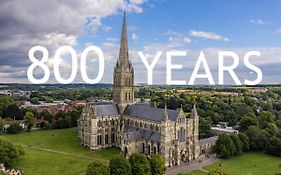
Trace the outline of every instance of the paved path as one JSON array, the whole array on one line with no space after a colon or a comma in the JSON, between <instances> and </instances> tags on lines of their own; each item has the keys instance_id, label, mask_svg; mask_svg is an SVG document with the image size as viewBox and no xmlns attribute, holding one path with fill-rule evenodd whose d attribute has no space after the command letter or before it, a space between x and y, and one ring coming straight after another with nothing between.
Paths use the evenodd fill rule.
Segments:
<instances>
[{"instance_id":1,"label":"paved path","mask_svg":"<svg viewBox=\"0 0 281 175\"><path fill-rule=\"evenodd\" d=\"M46 149L41 147L26 145L22 145L25 147L29 147L28 148L37 150L44 151L52 153L61 154L70 156L75 157L82 158L90 160L102 160L100 159L95 158L82 155L69 153L55 150L50 149Z\"/></svg>"},{"instance_id":2,"label":"paved path","mask_svg":"<svg viewBox=\"0 0 281 175\"><path fill-rule=\"evenodd\" d=\"M184 165L173 167L167 170L166 174L164 175L177 175L179 173L187 173L191 172L195 170L200 170L205 172L208 173L208 171L203 169L203 167L207 166L214 163L218 161L218 159L212 158L208 158L204 157L196 160L194 160ZM200 164L199 160L202 162Z\"/></svg>"}]
</instances>

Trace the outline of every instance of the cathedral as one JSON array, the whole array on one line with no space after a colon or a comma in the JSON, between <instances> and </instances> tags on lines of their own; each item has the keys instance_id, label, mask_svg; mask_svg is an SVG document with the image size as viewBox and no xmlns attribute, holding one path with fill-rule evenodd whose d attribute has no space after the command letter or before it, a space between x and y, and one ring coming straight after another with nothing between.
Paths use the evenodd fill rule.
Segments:
<instances>
[{"instance_id":1,"label":"cathedral","mask_svg":"<svg viewBox=\"0 0 281 175\"><path fill-rule=\"evenodd\" d=\"M134 70L131 62L129 58L127 37L126 18L124 13L119 56L114 70L113 81L113 102L92 102L87 104L84 108L78 123L78 132L82 145L92 150L97 150L112 147L116 147L120 148L126 157L135 152L143 153L149 157L154 154L158 154L162 155L165 161L165 165L168 167L176 166L197 158L200 154L199 135L199 117L195 105L190 114L185 114L182 108L175 110L156 108L146 104L134 104Z\"/></svg>"}]
</instances>

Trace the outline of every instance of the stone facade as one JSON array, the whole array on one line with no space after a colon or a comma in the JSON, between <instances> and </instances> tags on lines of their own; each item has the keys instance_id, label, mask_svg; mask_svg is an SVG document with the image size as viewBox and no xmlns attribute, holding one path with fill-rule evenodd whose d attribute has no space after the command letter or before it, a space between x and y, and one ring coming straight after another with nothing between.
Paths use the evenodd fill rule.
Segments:
<instances>
[{"instance_id":1,"label":"stone facade","mask_svg":"<svg viewBox=\"0 0 281 175\"><path fill-rule=\"evenodd\" d=\"M195 105L190 114L185 114L182 108L175 110L155 108L145 104L134 104L134 71L131 63L129 59L128 50L126 24L126 20L124 15L119 58L114 69L113 82L113 103L109 102L102 102L88 103L83 110L82 115L78 123L79 136L81 140L81 144L92 150L96 150L111 147L119 147L126 157L135 152L145 153L148 157L154 154L158 154L162 155L165 161L165 166L170 167L175 166L199 157L200 152L199 137L199 117Z\"/></svg>"}]
</instances>

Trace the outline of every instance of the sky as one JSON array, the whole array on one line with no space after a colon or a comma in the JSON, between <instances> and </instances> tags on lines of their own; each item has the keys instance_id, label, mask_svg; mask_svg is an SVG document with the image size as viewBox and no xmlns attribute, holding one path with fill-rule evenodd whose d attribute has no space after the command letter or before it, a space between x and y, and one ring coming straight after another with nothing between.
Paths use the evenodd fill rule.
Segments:
<instances>
[{"instance_id":1,"label":"sky","mask_svg":"<svg viewBox=\"0 0 281 175\"><path fill-rule=\"evenodd\" d=\"M262 1L258 0L238 0L234 1L220 0L106 0L86 0L74 1L68 0L64 1L54 0L1 0L0 9L0 83L6 83L10 82L17 83L29 83L27 76L27 69L32 64L28 57L28 52L33 46L41 45L47 48L49 55L47 64L51 73L48 83L57 83L54 74L53 67L55 51L61 46L68 45L76 50L79 63L82 51L88 46L95 45L101 48L105 57L105 70L101 83L111 83L114 66L117 62L120 40L123 11L126 11L129 48L129 53L135 72L135 83L147 83L147 71L136 51L141 51L145 53L150 63L158 51L164 52L153 70L153 84L166 84L166 51L186 51L187 56L173 58L173 63L183 65L182 70L172 70L172 79L177 80L184 80L188 81L201 51L204 52L213 77L216 84L218 80L218 51L235 51L239 56L239 66L234 71L242 82L246 79L252 80L256 79L256 73L244 66L243 57L249 51L254 50L262 52L260 57L252 58L251 62L262 70L263 74L262 84L274 84L281 83L281 1L277 0ZM87 71L90 78L94 78L98 71L97 55L93 53L88 55ZM71 58L66 53L60 61L60 69L62 77L67 78L71 75ZM78 65L78 71L74 83L83 83L81 76L80 65ZM39 78L44 75L43 71L37 67L34 72L35 77ZM225 77L225 84L234 84L233 80L226 72ZM205 79L197 79L195 84L209 84ZM231 58L225 62L231 64ZM39 59L41 54L35 54ZM200 68L200 72L205 72Z\"/></svg>"}]
</instances>

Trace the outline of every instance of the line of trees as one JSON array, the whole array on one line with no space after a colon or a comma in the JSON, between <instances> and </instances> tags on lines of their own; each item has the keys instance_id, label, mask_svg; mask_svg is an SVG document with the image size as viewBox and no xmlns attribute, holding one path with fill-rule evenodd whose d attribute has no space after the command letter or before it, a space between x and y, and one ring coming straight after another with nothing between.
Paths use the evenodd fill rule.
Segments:
<instances>
[{"instance_id":1,"label":"line of trees","mask_svg":"<svg viewBox=\"0 0 281 175\"><path fill-rule=\"evenodd\" d=\"M165 163L163 159L160 155L154 155L148 160L146 156L143 154L138 153L134 153L129 156L129 160L128 160L121 155L116 156L111 159L108 166L102 162L98 161L95 161L88 165L86 173L86 175L164 175L166 170Z\"/></svg>"},{"instance_id":2,"label":"line of trees","mask_svg":"<svg viewBox=\"0 0 281 175\"><path fill-rule=\"evenodd\" d=\"M219 157L224 158L228 158L239 155L243 152L248 151L249 149L249 139L247 135L243 133L238 133L240 134L220 134L215 147L215 151Z\"/></svg>"},{"instance_id":3,"label":"line of trees","mask_svg":"<svg viewBox=\"0 0 281 175\"><path fill-rule=\"evenodd\" d=\"M249 142L249 150L256 151L263 151L270 154L281 156L281 87L268 87L268 92L252 93L246 89L240 92L241 96L235 96L207 94L197 94L179 93L174 90L168 89L146 89L141 89L141 93L151 98L152 103L156 103L158 107L163 107L166 103L170 109L176 109L182 107L185 112L190 112L194 103L196 103L199 116L200 116L199 129L200 139L212 136L212 133L210 127L217 124L220 122L227 122L231 126L247 135ZM211 89L213 87L205 87Z\"/></svg>"},{"instance_id":4,"label":"line of trees","mask_svg":"<svg viewBox=\"0 0 281 175\"><path fill-rule=\"evenodd\" d=\"M27 111L24 117L24 125L25 125L28 132L30 132L32 128L35 123L35 118L33 114L34 113L28 112ZM9 134L16 134L24 130L25 128L17 122L14 121L14 122L10 124L6 131ZM1 119L0 117L0 133L1 135L4 131L4 127L5 123L4 119Z\"/></svg>"}]
</instances>

